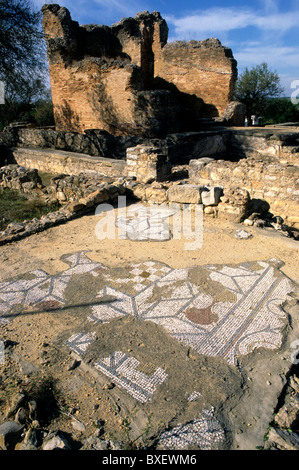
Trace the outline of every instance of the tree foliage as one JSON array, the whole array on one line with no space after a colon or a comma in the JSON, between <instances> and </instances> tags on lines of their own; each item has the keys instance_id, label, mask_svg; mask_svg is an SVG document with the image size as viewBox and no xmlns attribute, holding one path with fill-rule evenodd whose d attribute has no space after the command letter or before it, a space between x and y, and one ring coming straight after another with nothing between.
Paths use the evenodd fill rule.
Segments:
<instances>
[{"instance_id":1,"label":"tree foliage","mask_svg":"<svg viewBox=\"0 0 299 470\"><path fill-rule=\"evenodd\" d=\"M269 70L267 63L263 63L250 69L246 68L237 81L235 93L235 98L246 106L247 112L247 117L254 115L262 115L267 101L270 98L281 96L283 90L280 84L280 79L277 73Z\"/></svg>"},{"instance_id":2,"label":"tree foliage","mask_svg":"<svg viewBox=\"0 0 299 470\"><path fill-rule=\"evenodd\" d=\"M12 121L30 120L34 122L34 114L37 103L46 102L50 110L47 86L48 72L47 67L46 50L41 21L41 12L36 10L31 0L0 0L0 78L5 84L5 105L0 105L0 129ZM49 124L53 122L51 117Z\"/></svg>"},{"instance_id":3,"label":"tree foliage","mask_svg":"<svg viewBox=\"0 0 299 470\"><path fill-rule=\"evenodd\" d=\"M289 98L274 98L272 99L268 99L262 111L261 116L262 124L267 125L282 123L299 122L299 105L294 105Z\"/></svg>"}]
</instances>

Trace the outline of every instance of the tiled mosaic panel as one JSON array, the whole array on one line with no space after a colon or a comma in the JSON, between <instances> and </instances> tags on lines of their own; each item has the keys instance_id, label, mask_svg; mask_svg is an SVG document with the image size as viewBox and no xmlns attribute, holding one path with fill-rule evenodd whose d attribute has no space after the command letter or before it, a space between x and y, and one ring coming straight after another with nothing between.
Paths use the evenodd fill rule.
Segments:
<instances>
[{"instance_id":1,"label":"tiled mosaic panel","mask_svg":"<svg viewBox=\"0 0 299 470\"><path fill-rule=\"evenodd\" d=\"M246 355L258 347L273 349L280 347L282 340L282 332L285 322L285 314L281 307L288 295L293 289L289 280L282 275L277 276L271 263L259 262L253 270L247 263L236 267L226 266L208 266L201 268L206 270L211 281L217 282L229 292L234 294L235 301L217 301L210 295L202 291L201 286L190 282L189 269L173 269L160 262L152 261L130 264L120 277L116 271L91 260L83 252L65 256L63 259L70 267L63 272L52 276L41 270L30 271L24 278L0 282L0 323L8 320L4 317L16 306L38 306L58 308L66 303L65 292L74 275L84 275L88 273L105 282L106 286L99 289L93 303L92 298L89 319L91 323L105 323L115 318L133 316L141 320L153 321L166 329L171 335L202 354L222 357L231 364L236 364L238 355ZM106 357L99 357L92 365L140 403L150 402L159 386L169 379L163 368L150 369L148 374L144 372L147 364L142 364L142 373L137 359L120 351L115 351ZM165 449L185 449L191 446L197 446L203 450L218 448L224 440L224 432L211 409L200 412L197 418L166 431L160 437L159 446ZM80 332L70 336L66 342L67 346L78 354L82 356L95 339L95 334ZM197 390L185 396L187 403L197 401L202 395ZM102 303L97 302L108 294L113 301ZM157 288L160 295L155 294Z\"/></svg>"},{"instance_id":2,"label":"tiled mosaic panel","mask_svg":"<svg viewBox=\"0 0 299 470\"><path fill-rule=\"evenodd\" d=\"M52 276L41 270L30 271L25 279L11 280L0 283L0 313L4 317L16 305L46 305L58 307L64 304L65 300L64 296L65 290L73 275L83 275L89 273L96 277L100 271L106 282L106 287L99 291L89 317L91 321L106 322L115 318L132 315L141 320L150 320L164 327L174 337L195 349L199 353L211 356L221 356L232 364L236 363L237 356L247 354L261 346L271 349L277 348L281 345L285 314L280 307L292 289L290 281L284 276L277 277L271 263L259 262L258 269L252 270L246 265L231 267L206 266L210 279L219 283L235 296L236 302L215 302L212 296L201 291L200 286L191 283L188 276L189 269L172 269L160 262L150 261L129 265L126 271L127 277L118 277L113 270L89 259L84 252L65 256L64 260L70 267L62 273ZM97 304L98 299L106 295L113 296L113 301ZM161 293L158 299L152 296L157 287Z\"/></svg>"},{"instance_id":3,"label":"tiled mosaic panel","mask_svg":"<svg viewBox=\"0 0 299 470\"><path fill-rule=\"evenodd\" d=\"M30 271L25 279L13 280L0 283L0 315L6 314L12 309L14 305L33 306L42 306L57 307L62 306L65 302L64 293L73 275L83 275L90 272L94 277L100 275L97 271L102 265L92 261L83 252L63 257L63 261L70 265L69 269L57 275L52 276L41 270Z\"/></svg>"},{"instance_id":4,"label":"tiled mosaic panel","mask_svg":"<svg viewBox=\"0 0 299 470\"><path fill-rule=\"evenodd\" d=\"M107 357L101 358L93 364L94 367L112 380L115 384L124 389L135 399L142 403L150 401L158 386L164 382L168 376L162 368L157 368L150 376L138 370L140 363L135 357L127 355L121 351L115 351ZM66 343L72 350L81 355L86 351L88 347L94 340L94 335L90 333L79 333L71 336Z\"/></svg>"},{"instance_id":5,"label":"tiled mosaic panel","mask_svg":"<svg viewBox=\"0 0 299 470\"><path fill-rule=\"evenodd\" d=\"M159 445L163 448L169 450L183 450L189 447L197 445L200 450L213 450L213 448L217 448L224 440L224 432L219 422L214 416L214 409L212 408L201 412L198 418L189 423L177 426L163 433L160 438Z\"/></svg>"},{"instance_id":6,"label":"tiled mosaic panel","mask_svg":"<svg viewBox=\"0 0 299 470\"><path fill-rule=\"evenodd\" d=\"M94 306L89 320L97 322L107 322L114 318L132 315L141 320L152 321L164 327L174 337L195 349L198 353L210 356L220 356L231 364L235 364L238 355L246 355L258 347L273 349L280 347L282 340L282 330L286 316L281 306L293 289L289 280L284 277L277 277L272 263L260 262L257 271L245 266L233 267L224 266L220 268L213 266L206 267L211 280L219 283L235 296L236 302L215 302L212 296L201 292L200 287L191 283L188 277L189 269L173 269L154 262L149 262L131 266L128 271L128 279L114 279L110 272L106 278L109 285L99 293L99 297L110 294L116 300ZM133 285L136 294L126 294L124 287L126 283ZM152 301L154 288L159 288L161 293L160 297ZM141 273L147 272L151 263L151 276L141 278Z\"/></svg>"}]
</instances>

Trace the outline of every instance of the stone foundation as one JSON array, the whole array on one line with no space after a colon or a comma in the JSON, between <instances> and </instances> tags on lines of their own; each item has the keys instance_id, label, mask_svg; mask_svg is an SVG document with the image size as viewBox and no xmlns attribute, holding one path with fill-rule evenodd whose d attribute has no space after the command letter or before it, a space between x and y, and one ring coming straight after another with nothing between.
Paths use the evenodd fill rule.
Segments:
<instances>
[{"instance_id":1,"label":"stone foundation","mask_svg":"<svg viewBox=\"0 0 299 470\"><path fill-rule=\"evenodd\" d=\"M222 160L204 159L190 161L189 170L189 177L191 182L204 185L214 185L221 186L225 188L238 188L249 193L251 199L266 200L270 207L271 212L284 218L286 223L294 226L299 227L299 166L290 165L281 161L277 158L264 156L263 158L250 157L236 162L230 162Z\"/></svg>"},{"instance_id":2,"label":"stone foundation","mask_svg":"<svg viewBox=\"0 0 299 470\"><path fill-rule=\"evenodd\" d=\"M158 147L150 147L142 145L127 150L127 156L126 160L127 166L127 177L134 177L139 182L147 183L155 181L163 181L171 179L171 167L167 153Z\"/></svg>"},{"instance_id":3,"label":"stone foundation","mask_svg":"<svg viewBox=\"0 0 299 470\"><path fill-rule=\"evenodd\" d=\"M106 176L118 177L123 176L126 165L126 161L99 157L91 157L87 155L61 151L53 149L15 148L7 152L7 156L16 163L27 168L34 168L42 172L59 174L60 173L74 175L78 175L82 173L95 175L99 178Z\"/></svg>"},{"instance_id":4,"label":"stone foundation","mask_svg":"<svg viewBox=\"0 0 299 470\"><path fill-rule=\"evenodd\" d=\"M299 133L289 129L220 129L196 133L171 134L164 139L148 141L126 149L126 160L111 159L49 149L25 148L18 147L6 150L6 155L21 166L49 173L64 174L76 176L82 174L94 176L99 182L106 178L121 178L127 180L128 194L144 201L159 203L204 204L204 213L215 217L226 216L238 222L245 220L254 213L262 215L259 210L261 204L267 205L267 211L274 217L281 217L289 227L299 228L299 180L298 151ZM181 161L182 174L188 170L188 175L178 177L173 167Z\"/></svg>"}]
</instances>

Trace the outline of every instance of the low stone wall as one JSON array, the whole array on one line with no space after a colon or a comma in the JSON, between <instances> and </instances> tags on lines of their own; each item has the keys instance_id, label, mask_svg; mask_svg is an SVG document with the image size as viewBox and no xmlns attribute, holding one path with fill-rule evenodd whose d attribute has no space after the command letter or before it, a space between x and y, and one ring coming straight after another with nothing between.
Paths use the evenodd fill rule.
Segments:
<instances>
[{"instance_id":1,"label":"low stone wall","mask_svg":"<svg viewBox=\"0 0 299 470\"><path fill-rule=\"evenodd\" d=\"M293 129L228 129L220 128L201 132L169 135L166 139L147 141L126 149L126 160L110 159L54 149L42 149L23 147L8 149L6 155L21 166L43 172L76 176L83 175L96 178L100 183L105 178L120 178L135 179L135 185L129 184L131 194L139 199L158 203L173 202L204 204L206 214L217 216L223 215L235 217L240 221L247 215L247 198L251 201L265 201L272 215L282 217L287 225L299 229L299 132ZM185 163L189 171L189 178L183 184L184 188L170 189L175 179L172 172L173 166L178 163ZM72 200L67 188L66 180L61 180L55 190L61 201ZM206 203L218 198L222 189L224 200L214 203ZM195 194L192 185L199 186ZM182 193L182 197L177 196Z\"/></svg>"},{"instance_id":2,"label":"low stone wall","mask_svg":"<svg viewBox=\"0 0 299 470\"><path fill-rule=\"evenodd\" d=\"M123 176L125 169L127 163L123 160L117 160L100 157L92 157L82 154L78 154L71 152L66 152L53 149L22 148L18 147L5 151L9 160L27 168L34 168L42 172L54 173L58 174L62 173L72 175L78 175L83 172L86 174L93 174L99 177L104 176L112 176L114 177Z\"/></svg>"},{"instance_id":3,"label":"low stone wall","mask_svg":"<svg viewBox=\"0 0 299 470\"><path fill-rule=\"evenodd\" d=\"M127 155L126 159L127 167L126 176L135 178L138 181L146 183L156 181L163 181L171 179L171 167L167 153L161 147L151 147L143 145L138 146L127 150Z\"/></svg>"},{"instance_id":4,"label":"low stone wall","mask_svg":"<svg viewBox=\"0 0 299 470\"><path fill-rule=\"evenodd\" d=\"M64 204L71 202L78 201L82 202L82 198L88 198L90 194L95 192L104 187L109 187L109 198L114 191L121 195L124 191L121 186L122 178L119 182L112 177L99 178L98 175L87 175L83 173L76 176L64 174L57 174L52 176L48 184L44 184L42 178L37 169L29 169L15 164L11 164L0 168L0 188L7 188L19 191L28 199L42 199L46 202L57 202Z\"/></svg>"},{"instance_id":5,"label":"low stone wall","mask_svg":"<svg viewBox=\"0 0 299 470\"><path fill-rule=\"evenodd\" d=\"M41 149L52 149L89 155L115 159L126 159L126 149L148 141L135 136L120 136L116 137L101 129L93 129L87 130L83 133L58 131L51 128L33 128L20 123L14 123L6 128L0 134L0 145L8 147L34 148Z\"/></svg>"},{"instance_id":6,"label":"low stone wall","mask_svg":"<svg viewBox=\"0 0 299 470\"><path fill-rule=\"evenodd\" d=\"M279 158L292 164L298 161L298 155L296 156L299 152L299 132L295 130L275 128L271 129L265 128L256 129L252 128L246 129L237 129L229 130L229 144L227 150L228 155L240 157L261 156L270 157L270 156Z\"/></svg>"},{"instance_id":7,"label":"low stone wall","mask_svg":"<svg viewBox=\"0 0 299 470\"><path fill-rule=\"evenodd\" d=\"M226 189L237 187L248 192L252 199L265 200L270 204L270 211L284 218L286 223L299 229L299 166L289 164L281 161L277 158L266 156L261 158L253 157L242 159L238 162L231 162L222 160L204 159L190 161L189 168L189 175L190 181L196 184L221 186Z\"/></svg>"}]
</instances>

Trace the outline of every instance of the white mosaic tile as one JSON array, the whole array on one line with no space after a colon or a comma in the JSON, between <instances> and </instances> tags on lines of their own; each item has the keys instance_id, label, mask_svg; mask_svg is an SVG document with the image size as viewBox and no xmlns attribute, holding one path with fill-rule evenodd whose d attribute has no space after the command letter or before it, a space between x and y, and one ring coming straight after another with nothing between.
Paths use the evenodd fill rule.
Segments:
<instances>
[{"instance_id":1,"label":"white mosaic tile","mask_svg":"<svg viewBox=\"0 0 299 470\"><path fill-rule=\"evenodd\" d=\"M261 269L252 271L248 268L224 266L219 270L213 268L210 272L211 279L219 283L234 294L236 302L214 302L213 297L200 292L200 287L192 286L188 281L188 269L171 270L154 284L161 289L161 296L151 303L151 297L154 291L149 286L130 298L131 302L127 308L123 310L123 314L136 316L145 320L154 322L165 328L173 336L188 345L193 347L198 353L213 356L221 356L230 363L235 364L238 356L246 351L244 344L240 350L243 338L251 336L250 351L257 347L280 347L282 339L281 333L277 333L277 329L282 329L285 318L281 305L292 290L291 284L287 278L275 276L273 267L266 263L260 263ZM264 331L266 327L271 331L270 340L265 340ZM110 304L109 316L112 317L114 306ZM133 269L143 269L139 263ZM115 309L115 317L119 314ZM181 281L186 281L182 286ZM175 284L180 281L180 285Z\"/></svg>"},{"instance_id":2,"label":"white mosaic tile","mask_svg":"<svg viewBox=\"0 0 299 470\"><path fill-rule=\"evenodd\" d=\"M197 419L195 419L189 423L177 426L163 433L160 438L158 445L160 447L167 450L185 450L189 447L197 446L201 450L210 450L217 449L221 444L224 441L225 435L224 431L219 422L214 416L214 410L212 407L211 409L202 411Z\"/></svg>"},{"instance_id":3,"label":"white mosaic tile","mask_svg":"<svg viewBox=\"0 0 299 470\"><path fill-rule=\"evenodd\" d=\"M114 270L92 261L83 252L65 256L64 260L69 264L69 268L57 275L51 276L41 270L32 271L23 279L0 282L0 308L1 320L5 319L5 315L16 305L36 305L48 301L63 304L65 300L65 290L74 275L84 275L89 273L98 276L100 270L107 282L106 288L99 292L97 299L109 294L111 301L96 302L91 308L90 320L96 322L107 322L119 317L132 315L141 320L153 321L166 329L171 335L202 354L210 356L220 356L232 364L236 364L238 355L251 353L256 347L279 348L282 342L282 331L287 318L281 306L293 288L289 280L281 274L278 278L274 267L267 262L259 262L251 271L249 263L234 267L230 266L205 266L210 279L234 294L235 302L219 302L203 292L200 286L189 283L189 268L173 269L160 262L150 261L135 263L127 267L127 278L120 278ZM134 295L126 294L126 286L133 288Z\"/></svg>"},{"instance_id":4,"label":"white mosaic tile","mask_svg":"<svg viewBox=\"0 0 299 470\"><path fill-rule=\"evenodd\" d=\"M195 391L190 394L191 395L186 394L185 396L186 396L188 401L191 402L197 401L201 396L201 393L196 391Z\"/></svg>"},{"instance_id":5,"label":"white mosaic tile","mask_svg":"<svg viewBox=\"0 0 299 470\"><path fill-rule=\"evenodd\" d=\"M0 313L5 314L15 305L30 306L34 306L44 302L50 302L54 301L63 305L65 301L64 296L65 290L73 275L90 273L96 276L100 273L96 272L100 268L105 269L102 264L91 261L84 252L64 257L64 261L70 265L70 268L60 274L52 276L41 270L30 271L26 277L31 279L20 279L13 281L0 283Z\"/></svg>"},{"instance_id":6,"label":"white mosaic tile","mask_svg":"<svg viewBox=\"0 0 299 470\"><path fill-rule=\"evenodd\" d=\"M95 333L79 333L72 335L66 342L67 346L78 354L81 355L86 351L89 345L93 342L95 337Z\"/></svg>"},{"instance_id":7,"label":"white mosaic tile","mask_svg":"<svg viewBox=\"0 0 299 470\"><path fill-rule=\"evenodd\" d=\"M168 376L162 368L157 368L152 375L148 375L138 370L140 363L136 358L127 355L120 351L116 351L109 356L110 357L103 358L93 364L95 368L110 378L121 388L125 389L132 397L141 402L145 403L151 400L158 386L162 384L166 380Z\"/></svg>"}]
</instances>

